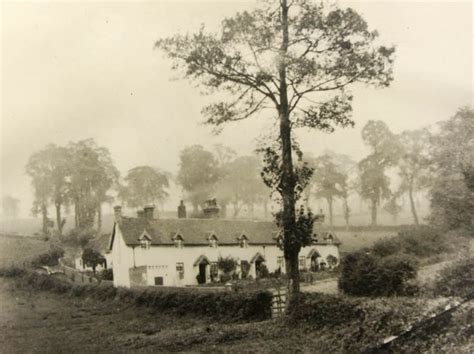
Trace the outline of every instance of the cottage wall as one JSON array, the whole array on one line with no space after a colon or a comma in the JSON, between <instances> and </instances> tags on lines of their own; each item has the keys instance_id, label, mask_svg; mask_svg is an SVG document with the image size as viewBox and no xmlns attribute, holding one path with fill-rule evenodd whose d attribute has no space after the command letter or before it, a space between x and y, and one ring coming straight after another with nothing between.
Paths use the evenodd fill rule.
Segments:
<instances>
[{"instance_id":1,"label":"cottage wall","mask_svg":"<svg viewBox=\"0 0 474 354\"><path fill-rule=\"evenodd\" d=\"M120 229L115 223L114 230L114 238L112 246L112 262L113 270L114 286L130 287L130 282L129 269L134 267L133 256L133 250L125 244L124 240L121 233Z\"/></svg>"},{"instance_id":2,"label":"cottage wall","mask_svg":"<svg viewBox=\"0 0 474 354\"><path fill-rule=\"evenodd\" d=\"M204 256L211 262L217 262L220 257L231 257L238 260L239 264L238 270L240 273L240 261L250 262L258 252L265 258L265 265L271 273L280 268L279 259L283 258L283 252L275 245L250 245L243 247L236 245L218 245L217 247L184 245L180 248L173 246L159 246L153 245L148 248L143 248L139 246L131 247L126 245L121 234L119 227L115 226L115 236L112 248L112 260L114 276L114 285L128 287L135 285L139 279L142 286L146 278L146 285L153 285L157 282L165 286L182 286L198 284L199 265L194 265L200 256ZM315 245L301 249L300 256L306 257L312 249L316 249L323 259L331 254L339 259L339 253L337 245ZM249 275L256 279L255 262L250 267ZM209 264L206 268L206 283L211 281L210 276L210 268ZM178 263L183 264L184 273L181 277L177 267ZM139 268L139 271L131 270L129 268ZM134 279L133 285L130 280L131 275ZM280 269L285 272L284 266Z\"/></svg>"}]
</instances>

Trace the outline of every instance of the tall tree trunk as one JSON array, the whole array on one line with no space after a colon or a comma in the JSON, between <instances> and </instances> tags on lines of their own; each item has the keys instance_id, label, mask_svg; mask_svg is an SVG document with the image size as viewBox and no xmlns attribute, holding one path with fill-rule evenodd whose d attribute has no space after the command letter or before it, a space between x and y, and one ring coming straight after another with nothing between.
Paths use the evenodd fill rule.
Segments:
<instances>
[{"instance_id":1,"label":"tall tree trunk","mask_svg":"<svg viewBox=\"0 0 474 354\"><path fill-rule=\"evenodd\" d=\"M75 200L74 208L75 222L75 228L78 228L79 222L79 217L78 213L79 215L78 208L78 202L79 201Z\"/></svg>"},{"instance_id":2,"label":"tall tree trunk","mask_svg":"<svg viewBox=\"0 0 474 354\"><path fill-rule=\"evenodd\" d=\"M48 230L48 220L47 211L47 207L45 203L42 203L41 207L42 221L42 231L44 235L47 235L49 233Z\"/></svg>"},{"instance_id":3,"label":"tall tree trunk","mask_svg":"<svg viewBox=\"0 0 474 354\"><path fill-rule=\"evenodd\" d=\"M226 218L227 214L227 204L221 204L220 215L222 218Z\"/></svg>"},{"instance_id":4,"label":"tall tree trunk","mask_svg":"<svg viewBox=\"0 0 474 354\"><path fill-rule=\"evenodd\" d=\"M61 203L57 202L55 203L56 213L56 220L58 232L58 234L61 238L62 234L63 226L61 214Z\"/></svg>"},{"instance_id":5,"label":"tall tree trunk","mask_svg":"<svg viewBox=\"0 0 474 354\"><path fill-rule=\"evenodd\" d=\"M345 221L346 229L349 229L349 225L350 211L349 209L347 197L343 200L343 209L344 217Z\"/></svg>"},{"instance_id":6,"label":"tall tree trunk","mask_svg":"<svg viewBox=\"0 0 474 354\"><path fill-rule=\"evenodd\" d=\"M410 203L411 209L412 214L414 219L415 225L419 225L419 221L418 216L416 210L413 194L413 189L411 185L410 186L408 191Z\"/></svg>"},{"instance_id":7,"label":"tall tree trunk","mask_svg":"<svg viewBox=\"0 0 474 354\"><path fill-rule=\"evenodd\" d=\"M377 200L373 199L372 201L371 199L371 224L372 226L376 226L377 224Z\"/></svg>"},{"instance_id":8,"label":"tall tree trunk","mask_svg":"<svg viewBox=\"0 0 474 354\"><path fill-rule=\"evenodd\" d=\"M239 206L238 200L237 202L233 202L233 218L236 218L238 215L242 206Z\"/></svg>"},{"instance_id":9,"label":"tall tree trunk","mask_svg":"<svg viewBox=\"0 0 474 354\"><path fill-rule=\"evenodd\" d=\"M329 225L332 226L333 226L333 198L331 197L327 197L329 198L326 198L328 205L329 221Z\"/></svg>"},{"instance_id":10,"label":"tall tree trunk","mask_svg":"<svg viewBox=\"0 0 474 354\"><path fill-rule=\"evenodd\" d=\"M101 203L99 202L97 206L97 234L99 237L101 233L102 223L102 212Z\"/></svg>"},{"instance_id":11,"label":"tall tree trunk","mask_svg":"<svg viewBox=\"0 0 474 354\"><path fill-rule=\"evenodd\" d=\"M284 256L287 264L288 284L288 289L291 299L291 294L298 293L300 289L298 261L298 256L301 246L296 242L294 242L295 216L295 179L292 158L291 128L286 76L286 54L288 50L289 37L288 30L288 8L286 0L281 0L282 22L282 34L283 38L280 50L280 55L278 68L279 74L279 96L280 100L278 109L280 125L280 135L282 147L282 173L281 180L283 207L282 213L284 246Z\"/></svg>"}]
</instances>

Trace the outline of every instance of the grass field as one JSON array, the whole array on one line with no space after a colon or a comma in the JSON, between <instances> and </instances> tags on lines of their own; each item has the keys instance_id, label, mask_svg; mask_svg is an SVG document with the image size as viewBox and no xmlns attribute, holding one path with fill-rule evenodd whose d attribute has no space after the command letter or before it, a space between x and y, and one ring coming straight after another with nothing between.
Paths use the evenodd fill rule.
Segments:
<instances>
[{"instance_id":1,"label":"grass field","mask_svg":"<svg viewBox=\"0 0 474 354\"><path fill-rule=\"evenodd\" d=\"M369 247L378 240L395 236L398 235L396 231L336 231L335 233L339 239L343 243L340 247L340 251L346 253L355 251L360 249L364 247Z\"/></svg>"},{"instance_id":2,"label":"grass field","mask_svg":"<svg viewBox=\"0 0 474 354\"><path fill-rule=\"evenodd\" d=\"M45 253L49 248L49 243L34 237L12 236L0 235L0 267L8 266L14 264L21 265L26 261L28 261L40 254Z\"/></svg>"}]
</instances>

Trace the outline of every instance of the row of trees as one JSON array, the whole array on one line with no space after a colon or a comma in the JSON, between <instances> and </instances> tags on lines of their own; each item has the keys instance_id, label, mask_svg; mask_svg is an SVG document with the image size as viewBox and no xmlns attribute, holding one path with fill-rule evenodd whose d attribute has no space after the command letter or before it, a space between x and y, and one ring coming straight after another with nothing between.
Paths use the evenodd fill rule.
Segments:
<instances>
[{"instance_id":1,"label":"row of trees","mask_svg":"<svg viewBox=\"0 0 474 354\"><path fill-rule=\"evenodd\" d=\"M113 163L110 153L106 148L98 146L93 139L70 143L66 146L49 145L31 156L26 167L26 172L31 178L34 191L34 201L32 209L33 214L42 216L42 230L44 234L49 234L49 229L54 223L48 216L48 206L54 206L55 212L55 220L58 234L62 236L66 220L63 213L73 207L74 212L74 225L76 229L83 230L92 229L96 220L100 231L102 219L102 204L112 201L112 197L108 192L118 183L119 173Z\"/></svg>"},{"instance_id":2,"label":"row of trees","mask_svg":"<svg viewBox=\"0 0 474 354\"><path fill-rule=\"evenodd\" d=\"M441 225L465 225L473 211L472 204L472 170L474 154L472 141L474 114L472 108L462 108L450 119L441 123L436 127L404 131L398 135L391 132L388 126L383 121L370 121L362 128L362 139L370 149L370 154L357 163L351 160L348 156L327 152L316 158L307 158L314 171L314 175L305 191L306 204L312 196L326 200L328 205L329 223L332 224L333 204L334 198L342 199L343 213L347 225L349 224L350 210L348 203L348 194L355 193L370 203L372 225L376 225L378 208L385 202L383 206L384 210L396 217L401 210L399 200L405 194L409 202L414 224L418 225L420 221L415 201L415 193L426 190L431 198L431 221ZM398 183L391 183L390 172L398 174Z\"/></svg>"},{"instance_id":3,"label":"row of trees","mask_svg":"<svg viewBox=\"0 0 474 354\"><path fill-rule=\"evenodd\" d=\"M233 208L232 216L236 218L244 205L252 213L255 204L262 204L266 212L270 192L264 184L260 175L262 167L261 162L257 156L237 156L236 152L229 148L221 145L216 145L213 152L205 150L200 144L185 148L180 155L180 166L176 182L182 187L187 199L192 203L194 213L198 213L198 207L207 199L213 196L217 197L222 213L226 216L228 207L231 204Z\"/></svg>"},{"instance_id":4,"label":"row of trees","mask_svg":"<svg viewBox=\"0 0 474 354\"><path fill-rule=\"evenodd\" d=\"M415 225L420 223L414 200L414 193L429 186L429 169L431 162L429 156L431 135L427 129L412 131L405 131L398 135L392 133L387 125L382 121L370 121L362 128L362 138L364 142L370 149L370 154L357 163L345 155L328 152L316 158L307 158L314 171L314 175L305 193L306 201L313 195L317 198L325 199L328 204L329 224L333 224L333 200L339 197L342 201L344 218L347 226L349 224L350 210L348 202L349 194L356 192L363 199L370 203L372 225L376 225L379 205L385 200L384 210L395 216L402 210L397 200L403 195L407 193ZM388 172L389 169L397 169L400 181L397 187L392 186Z\"/></svg>"}]
</instances>

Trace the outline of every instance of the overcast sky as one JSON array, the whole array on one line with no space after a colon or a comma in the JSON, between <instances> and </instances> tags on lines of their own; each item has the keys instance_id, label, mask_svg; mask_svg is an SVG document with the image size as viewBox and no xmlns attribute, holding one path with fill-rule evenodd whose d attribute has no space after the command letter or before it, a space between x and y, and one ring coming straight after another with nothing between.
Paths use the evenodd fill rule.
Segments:
<instances>
[{"instance_id":1,"label":"overcast sky","mask_svg":"<svg viewBox=\"0 0 474 354\"><path fill-rule=\"evenodd\" d=\"M172 80L177 74L170 71L170 63L153 46L157 39L178 32L194 31L203 23L212 28L218 25L223 17L254 7L254 2L215 1L117 2L2 2L1 53L1 192L21 199L22 214L26 217L32 201L30 183L23 170L29 156L49 143L62 144L90 137L109 149L122 174L134 166L148 164L173 172L177 172L179 151L188 145L199 144L209 147L220 142L235 149L241 154L249 154L255 147L255 139L270 123L264 120L251 120L231 125L219 136L214 136L210 128L200 124L203 99L196 88L182 80ZM360 128L370 119L383 119L394 132L422 127L450 117L459 107L473 104L473 11L471 2L394 2L344 1L341 6L351 6L362 13L371 28L378 30L384 43L397 45L394 79L390 88L381 90L359 87L354 88L354 117L357 127L330 134L303 131L300 135L303 149L317 155L326 147L359 159L367 153L360 138Z\"/></svg>"}]
</instances>

